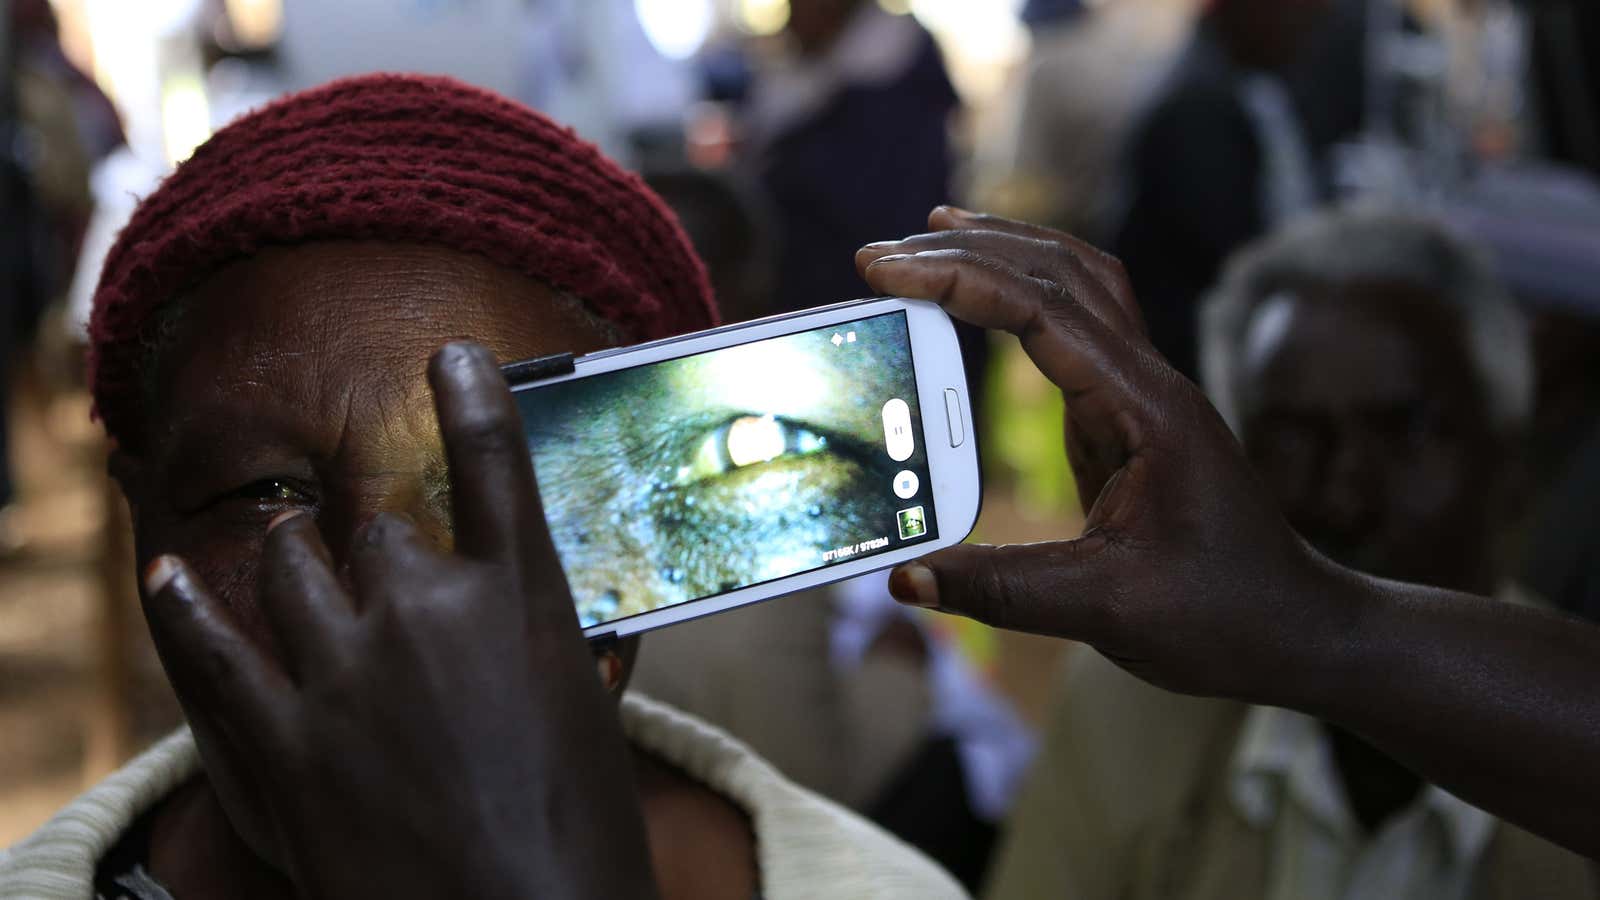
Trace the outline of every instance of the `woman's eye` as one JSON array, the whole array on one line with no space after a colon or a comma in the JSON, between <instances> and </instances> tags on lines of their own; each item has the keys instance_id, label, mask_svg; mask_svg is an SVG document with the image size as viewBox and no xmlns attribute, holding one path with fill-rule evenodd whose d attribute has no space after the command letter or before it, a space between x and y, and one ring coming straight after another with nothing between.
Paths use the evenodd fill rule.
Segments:
<instances>
[{"instance_id":1,"label":"woman's eye","mask_svg":"<svg viewBox=\"0 0 1600 900\"><path fill-rule=\"evenodd\" d=\"M230 493L231 497L261 502L301 503L310 501L307 493L287 480L267 478L254 481Z\"/></svg>"},{"instance_id":2,"label":"woman's eye","mask_svg":"<svg viewBox=\"0 0 1600 900\"><path fill-rule=\"evenodd\" d=\"M769 414L765 416L747 416L736 418L713 430L697 445L690 463L677 469L676 483L687 484L722 475L737 469L769 462L783 456L803 456L828 449L828 438L798 425Z\"/></svg>"}]
</instances>

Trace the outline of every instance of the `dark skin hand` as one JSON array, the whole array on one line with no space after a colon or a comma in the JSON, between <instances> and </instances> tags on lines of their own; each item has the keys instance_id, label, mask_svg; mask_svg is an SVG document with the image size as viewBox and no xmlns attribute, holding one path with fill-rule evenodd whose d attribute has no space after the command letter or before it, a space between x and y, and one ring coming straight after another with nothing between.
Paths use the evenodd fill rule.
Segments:
<instances>
[{"instance_id":1,"label":"dark skin hand","mask_svg":"<svg viewBox=\"0 0 1600 900\"><path fill-rule=\"evenodd\" d=\"M1092 499L1081 538L1021 546L951 548L895 570L890 588L901 601L964 615L994 626L1084 641L1134 674L1167 690L1289 707L1337 724L1467 801L1584 855L1600 858L1600 691L1600 627L1467 594L1376 579L1344 568L1318 554L1294 534L1227 427L1196 387L1172 371L1144 338L1135 300L1117 261L1068 235L1021 223L941 207L930 216L931 233L862 248L857 264L874 291L935 300L958 319L1015 334L1036 366L1064 392L1069 415L1067 448L1082 497Z\"/></svg>"},{"instance_id":2,"label":"dark skin hand","mask_svg":"<svg viewBox=\"0 0 1600 900\"><path fill-rule=\"evenodd\" d=\"M145 602L158 647L195 733L206 772L161 802L151 830L150 871L178 897L397 896L656 896L749 897L757 882L753 837L742 811L683 773L622 742L615 704L632 653L594 655L580 634L570 596L553 557L515 407L489 351L456 343L428 362L432 349L464 333L491 343L501 360L606 345L596 327L539 285L466 254L407 245L332 242L265 252L207 279L180 324L154 388L160 401L141 444L120 449L113 466L132 504L141 559L150 563Z\"/></svg>"},{"instance_id":3,"label":"dark skin hand","mask_svg":"<svg viewBox=\"0 0 1600 900\"><path fill-rule=\"evenodd\" d=\"M404 515L381 514L357 533L349 560L354 589L346 590L309 515L285 512L270 525L263 559L263 606L280 652L275 658L262 650L176 556L158 557L146 578L152 634L182 693L189 721L221 737L232 766L249 775L276 854L301 896L655 897L643 824L618 723L609 708L546 531L516 412L490 353L475 344L451 344L433 358L429 371L451 474L455 546L450 554L435 548Z\"/></svg>"}]
</instances>

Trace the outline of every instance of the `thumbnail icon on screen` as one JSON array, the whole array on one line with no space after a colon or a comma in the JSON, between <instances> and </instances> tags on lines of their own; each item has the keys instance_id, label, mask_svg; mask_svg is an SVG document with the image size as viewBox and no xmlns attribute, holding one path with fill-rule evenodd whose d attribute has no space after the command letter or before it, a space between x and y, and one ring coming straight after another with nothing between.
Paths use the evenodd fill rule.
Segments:
<instances>
[{"instance_id":1,"label":"thumbnail icon on screen","mask_svg":"<svg viewBox=\"0 0 1600 900\"><path fill-rule=\"evenodd\" d=\"M898 512L897 516L900 539L905 540L921 536L926 533L926 529L923 506L915 506Z\"/></svg>"}]
</instances>

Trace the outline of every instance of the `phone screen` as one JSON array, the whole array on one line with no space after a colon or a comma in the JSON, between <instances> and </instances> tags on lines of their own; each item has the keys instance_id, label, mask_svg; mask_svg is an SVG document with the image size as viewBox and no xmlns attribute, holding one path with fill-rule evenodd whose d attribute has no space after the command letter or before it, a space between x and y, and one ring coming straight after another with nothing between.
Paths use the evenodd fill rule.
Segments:
<instances>
[{"instance_id":1,"label":"phone screen","mask_svg":"<svg viewBox=\"0 0 1600 900\"><path fill-rule=\"evenodd\" d=\"M544 510L584 628L935 539L936 519L905 312L893 313L524 390L516 394L539 481Z\"/></svg>"}]
</instances>

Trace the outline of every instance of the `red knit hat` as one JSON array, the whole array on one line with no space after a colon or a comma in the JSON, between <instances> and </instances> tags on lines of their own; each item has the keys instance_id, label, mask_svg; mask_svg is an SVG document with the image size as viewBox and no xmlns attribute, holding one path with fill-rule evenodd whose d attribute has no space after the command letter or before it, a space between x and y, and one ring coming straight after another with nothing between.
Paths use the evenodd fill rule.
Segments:
<instances>
[{"instance_id":1,"label":"red knit hat","mask_svg":"<svg viewBox=\"0 0 1600 900\"><path fill-rule=\"evenodd\" d=\"M329 239L373 239L434 244L476 254L577 297L631 340L647 340L713 326L718 318L703 266L674 216L653 192L567 128L498 95L442 77L367 74L280 99L217 132L142 202L106 258L89 323L89 375L97 413L113 436L131 434L140 423L141 336L154 311L219 268L265 247Z\"/></svg>"}]
</instances>

